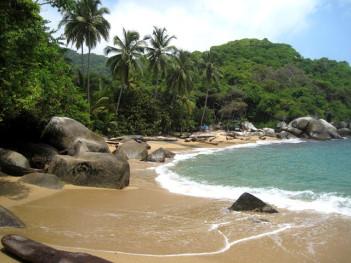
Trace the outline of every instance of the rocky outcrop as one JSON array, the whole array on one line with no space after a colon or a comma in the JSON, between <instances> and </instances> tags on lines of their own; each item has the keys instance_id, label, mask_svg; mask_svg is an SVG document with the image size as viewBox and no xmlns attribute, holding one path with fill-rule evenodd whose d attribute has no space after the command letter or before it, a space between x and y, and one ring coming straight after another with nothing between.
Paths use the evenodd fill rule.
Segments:
<instances>
[{"instance_id":1,"label":"rocky outcrop","mask_svg":"<svg viewBox=\"0 0 351 263\"><path fill-rule=\"evenodd\" d=\"M338 139L342 137L338 134L337 130L333 125L322 119L317 119L310 117L302 117L296 119L289 123L289 124L284 130L295 135L295 136L300 137L308 138L318 140Z\"/></svg>"},{"instance_id":2,"label":"rocky outcrop","mask_svg":"<svg viewBox=\"0 0 351 263\"><path fill-rule=\"evenodd\" d=\"M147 156L147 161L152 162L164 162L166 158L173 158L175 154L169 151L162 148L160 148L156 150Z\"/></svg>"},{"instance_id":3,"label":"rocky outcrop","mask_svg":"<svg viewBox=\"0 0 351 263\"><path fill-rule=\"evenodd\" d=\"M129 158L127 159L146 160L148 153L149 145L144 142L137 142L134 140L129 140L125 142L120 146L118 148L117 153L122 154L123 154Z\"/></svg>"},{"instance_id":4,"label":"rocky outcrop","mask_svg":"<svg viewBox=\"0 0 351 263\"><path fill-rule=\"evenodd\" d=\"M42 169L46 167L45 166L51 162L55 155L59 154L56 148L53 147L49 145L41 143L26 143L28 144L23 144L19 149L19 150L23 155L27 157L29 161L31 166L34 168Z\"/></svg>"},{"instance_id":5,"label":"rocky outcrop","mask_svg":"<svg viewBox=\"0 0 351 263\"><path fill-rule=\"evenodd\" d=\"M241 123L241 129L242 131L255 132L258 130L251 122L245 121L246 122Z\"/></svg>"},{"instance_id":6,"label":"rocky outcrop","mask_svg":"<svg viewBox=\"0 0 351 263\"><path fill-rule=\"evenodd\" d=\"M110 152L108 146L105 142L104 138L96 134L79 122L75 120L65 117L53 117L47 125L44 130L42 136L42 140L50 145L54 146L56 148L60 151L71 151L77 147L76 145L78 142L86 147L89 152L101 152L108 153Z\"/></svg>"},{"instance_id":7,"label":"rocky outcrop","mask_svg":"<svg viewBox=\"0 0 351 263\"><path fill-rule=\"evenodd\" d=\"M57 176L53 174L41 173L31 173L25 175L19 179L19 182L36 185L38 186L47 188L52 189L62 189L64 185L64 184Z\"/></svg>"},{"instance_id":8,"label":"rocky outcrop","mask_svg":"<svg viewBox=\"0 0 351 263\"><path fill-rule=\"evenodd\" d=\"M58 250L38 242L32 240L22 236L16 235L5 235L1 240L5 252L25 262L36 263L88 263L112 263L109 261L86 253L69 252L61 250Z\"/></svg>"},{"instance_id":9,"label":"rocky outcrop","mask_svg":"<svg viewBox=\"0 0 351 263\"><path fill-rule=\"evenodd\" d=\"M49 166L48 172L54 174L65 182L77 185L113 188L121 189L129 185L130 169L128 162L122 159L117 159L114 155L106 153L97 153L87 152L75 157L70 156L58 155L52 161Z\"/></svg>"},{"instance_id":10,"label":"rocky outcrop","mask_svg":"<svg viewBox=\"0 0 351 263\"><path fill-rule=\"evenodd\" d=\"M278 213L278 211L258 198L249 193L245 192L237 199L229 209L231 210L238 211L252 211L256 212L273 213Z\"/></svg>"},{"instance_id":11,"label":"rocky outcrop","mask_svg":"<svg viewBox=\"0 0 351 263\"><path fill-rule=\"evenodd\" d=\"M3 227L10 227L21 228L25 227L24 223L18 218L10 211L2 206L0 206L0 228Z\"/></svg>"}]
</instances>

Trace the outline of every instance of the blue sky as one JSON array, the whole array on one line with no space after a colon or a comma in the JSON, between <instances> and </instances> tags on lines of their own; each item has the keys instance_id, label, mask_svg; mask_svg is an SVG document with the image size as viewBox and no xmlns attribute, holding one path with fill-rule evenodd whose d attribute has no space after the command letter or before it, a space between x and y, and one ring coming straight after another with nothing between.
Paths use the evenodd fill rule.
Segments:
<instances>
[{"instance_id":1,"label":"blue sky","mask_svg":"<svg viewBox=\"0 0 351 263\"><path fill-rule=\"evenodd\" d=\"M170 34L176 35L177 39L172 43L179 47L188 50L208 50L211 46L225 43L229 41L244 38L267 38L273 42L287 43L291 45L305 57L312 58L326 57L337 60L351 62L351 0L189 0L102 0L103 5L109 8L111 13L107 18L111 24L111 36L121 33L122 28L137 30L143 35L150 34L154 25L167 28ZM52 21L51 26L55 28L60 20L60 14L53 8L46 6L42 10L42 15L47 19ZM94 52L102 55L105 46L112 41L100 43Z\"/></svg>"}]
</instances>

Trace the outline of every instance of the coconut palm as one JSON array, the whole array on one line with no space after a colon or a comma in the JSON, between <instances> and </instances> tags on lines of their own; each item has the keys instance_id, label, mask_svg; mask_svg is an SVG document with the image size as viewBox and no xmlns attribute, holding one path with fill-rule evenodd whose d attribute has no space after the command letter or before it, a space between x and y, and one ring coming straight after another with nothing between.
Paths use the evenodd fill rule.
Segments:
<instances>
[{"instance_id":1,"label":"coconut palm","mask_svg":"<svg viewBox=\"0 0 351 263\"><path fill-rule=\"evenodd\" d=\"M211 52L209 51L204 54L202 65L203 72L203 76L206 83L206 94L204 106L202 115L201 119L201 123L200 126L202 126L207 106L209 91L212 85L217 83L221 75L219 71L214 62L213 56Z\"/></svg>"},{"instance_id":2,"label":"coconut palm","mask_svg":"<svg viewBox=\"0 0 351 263\"><path fill-rule=\"evenodd\" d=\"M83 48L83 42L88 48L88 54L87 77L87 94L89 105L91 100L90 89L90 54L92 49L96 47L97 43L101 41L102 38L106 40L108 39L110 26L109 22L104 18L104 14L109 14L109 10L107 8L103 7L100 8L101 2L100 0L79 0L76 4L75 8L71 11L67 11L64 15L63 19L60 24L65 26L65 34L68 42L76 43L76 48L80 47Z\"/></svg>"},{"instance_id":3,"label":"coconut palm","mask_svg":"<svg viewBox=\"0 0 351 263\"><path fill-rule=\"evenodd\" d=\"M151 46L147 48L148 53L147 58L149 62L150 67L154 75L156 81L155 90L155 95L156 97L160 77L165 75L167 66L170 58L174 53L176 49L174 46L170 46L171 41L176 38L174 35L168 36L166 28L159 28L154 26L152 37L150 40L150 44Z\"/></svg>"},{"instance_id":4,"label":"coconut palm","mask_svg":"<svg viewBox=\"0 0 351 263\"><path fill-rule=\"evenodd\" d=\"M122 94L124 88L130 88L130 77L132 72L138 71L142 72L142 66L141 59L144 53L146 45L145 41L147 38L140 40L140 34L135 31L126 31L123 27L123 37L115 36L113 42L115 47L109 46L105 47L105 54L107 55L114 54L107 60L107 64L110 68L113 76L120 79L123 85L120 88L118 99L116 105L116 115L118 115L119 108Z\"/></svg>"}]
</instances>

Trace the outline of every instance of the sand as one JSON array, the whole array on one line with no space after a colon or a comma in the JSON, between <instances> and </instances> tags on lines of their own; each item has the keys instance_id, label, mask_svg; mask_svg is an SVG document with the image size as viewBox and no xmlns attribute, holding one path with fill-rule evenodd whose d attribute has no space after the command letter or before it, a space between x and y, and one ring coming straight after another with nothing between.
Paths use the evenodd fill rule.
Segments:
<instances>
[{"instance_id":1,"label":"sand","mask_svg":"<svg viewBox=\"0 0 351 263\"><path fill-rule=\"evenodd\" d=\"M351 254L351 219L346 217L308 212L294 212L283 210L274 215L229 212L226 208L231 205L232 201L190 197L170 193L159 187L155 181L155 171L146 168L154 167L156 164L135 161L131 161L131 185L123 190L103 189L66 185L63 190L52 190L15 182L16 178L0 177L0 204L8 208L26 223L27 227L23 229L4 228L0 230L0 236L12 233L18 233L60 249L90 253L117 262L265 262L349 262ZM181 141L176 143L150 142L151 150L162 147L176 151L185 151L198 147L216 147L211 145L196 143L186 143ZM18 262L4 254L0 252L0 262ZM257 138L246 140L235 140L234 143L254 142ZM220 143L219 148L229 144Z\"/></svg>"}]
</instances>

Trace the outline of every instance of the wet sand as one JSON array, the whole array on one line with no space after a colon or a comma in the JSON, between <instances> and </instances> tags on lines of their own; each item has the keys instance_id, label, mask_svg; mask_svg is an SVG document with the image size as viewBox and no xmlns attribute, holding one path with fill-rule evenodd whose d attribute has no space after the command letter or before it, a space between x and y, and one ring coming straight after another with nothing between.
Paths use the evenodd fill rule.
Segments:
<instances>
[{"instance_id":1,"label":"wet sand","mask_svg":"<svg viewBox=\"0 0 351 263\"><path fill-rule=\"evenodd\" d=\"M135 161L131 161L131 185L123 190L100 189L68 185L62 190L49 190L38 187L16 183L14 179L0 178L0 187L6 181L8 187L0 188L0 204L8 208L26 223L27 227L23 229L6 228L0 229L0 236L11 233L17 233L58 248L73 251L87 252L117 262L328 262L349 262L351 255L351 219L346 217L308 212L295 212L280 210L279 214L270 215L264 214L230 212L226 209L232 202L172 194L156 185L154 170L146 169L156 164ZM160 146L179 151L202 146L195 143L189 146L181 143L150 143L154 149ZM0 253L0 262L18 262L1 253ZM3 191L10 187L12 191Z\"/></svg>"}]
</instances>

